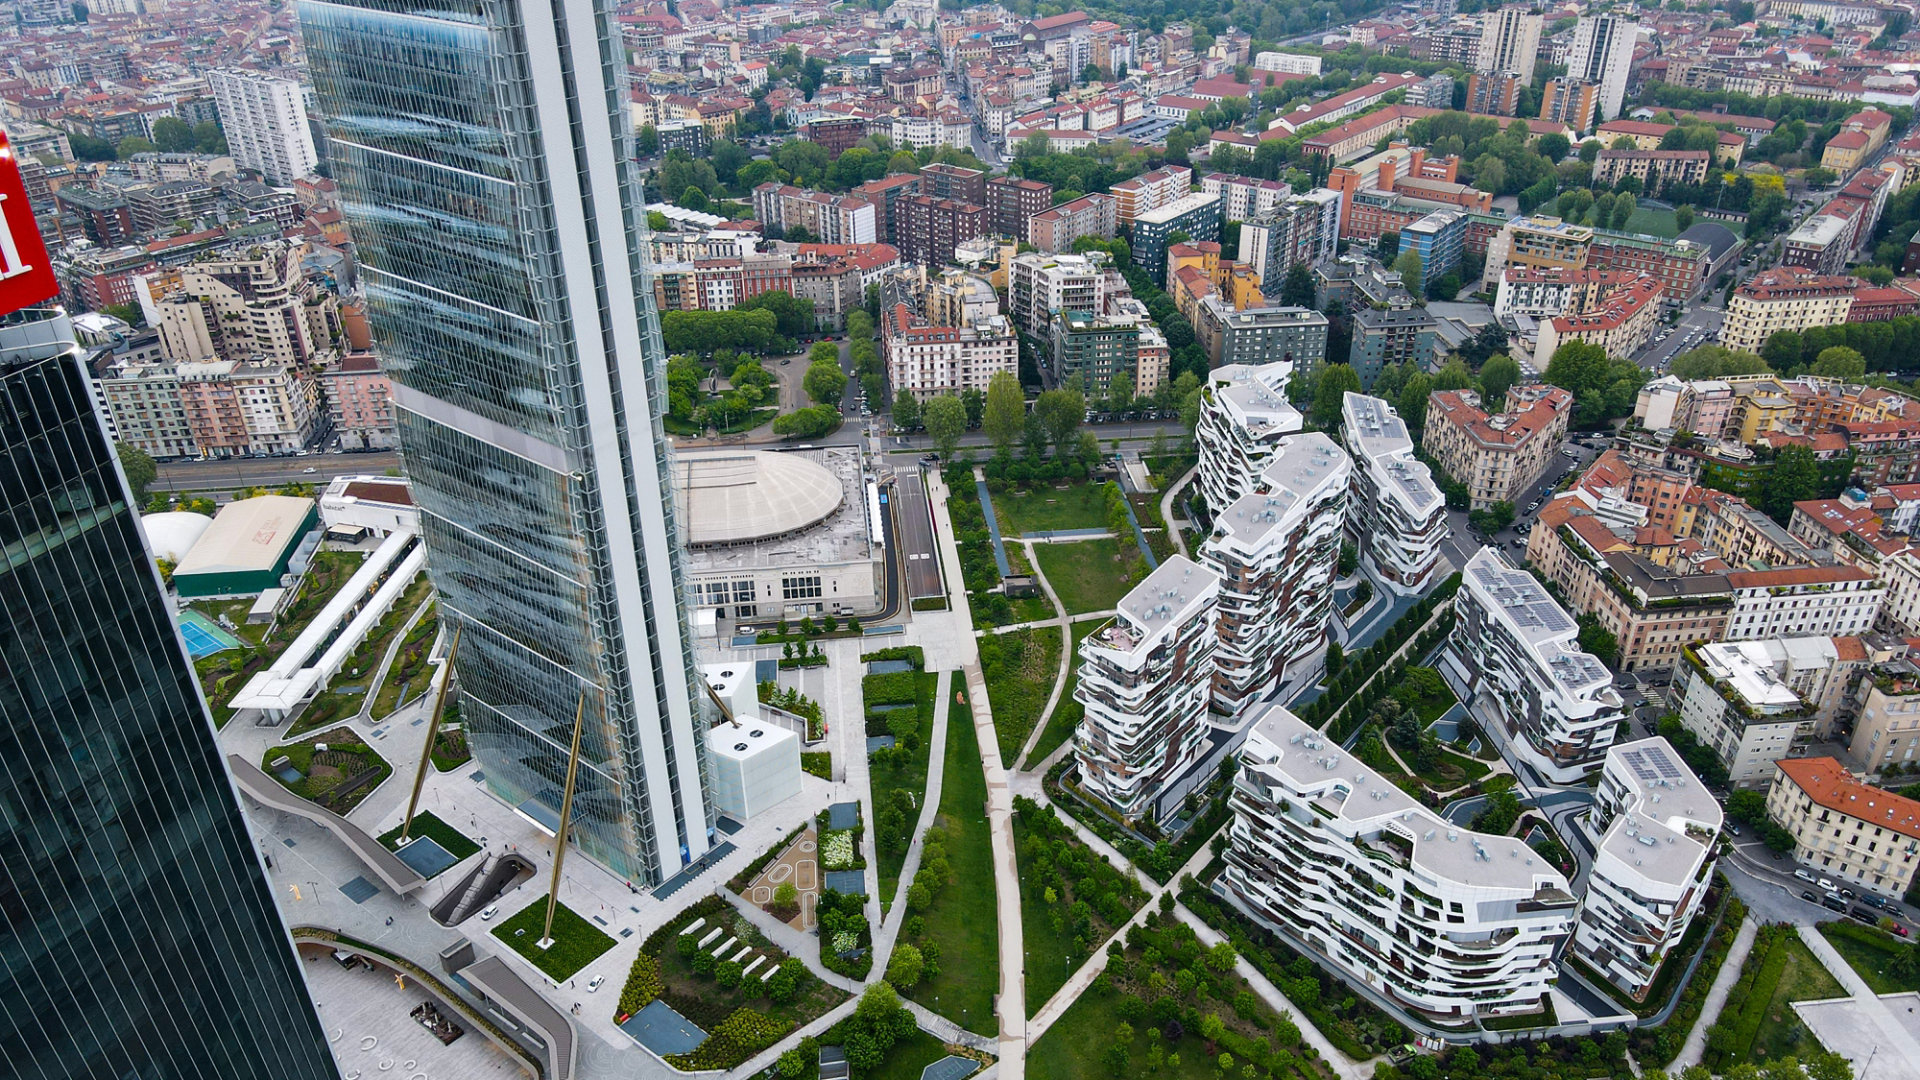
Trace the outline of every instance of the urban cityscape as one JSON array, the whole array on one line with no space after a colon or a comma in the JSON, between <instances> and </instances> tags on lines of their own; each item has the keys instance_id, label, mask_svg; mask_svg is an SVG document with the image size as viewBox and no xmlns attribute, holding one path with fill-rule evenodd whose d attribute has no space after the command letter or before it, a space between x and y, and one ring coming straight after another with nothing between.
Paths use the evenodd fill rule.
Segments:
<instances>
[{"instance_id":1,"label":"urban cityscape","mask_svg":"<svg viewBox=\"0 0 1920 1080\"><path fill-rule=\"evenodd\" d=\"M1920 1080L1920 35L1913 3L1816 0L1087 4L672 0L434 3L349 0L0 0L0 1057L21 1080L738 1078L742 1080Z\"/></svg>"}]
</instances>

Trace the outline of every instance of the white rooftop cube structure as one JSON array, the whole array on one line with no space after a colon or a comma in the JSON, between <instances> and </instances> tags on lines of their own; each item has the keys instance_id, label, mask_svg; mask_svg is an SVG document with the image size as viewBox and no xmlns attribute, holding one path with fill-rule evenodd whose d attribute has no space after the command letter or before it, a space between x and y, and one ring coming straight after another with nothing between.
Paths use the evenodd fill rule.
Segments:
<instances>
[{"instance_id":1,"label":"white rooftop cube structure","mask_svg":"<svg viewBox=\"0 0 1920 1080\"><path fill-rule=\"evenodd\" d=\"M721 723L708 731L708 760L713 799L716 809L743 822L801 792L800 740L794 733L773 725L758 723Z\"/></svg>"}]
</instances>

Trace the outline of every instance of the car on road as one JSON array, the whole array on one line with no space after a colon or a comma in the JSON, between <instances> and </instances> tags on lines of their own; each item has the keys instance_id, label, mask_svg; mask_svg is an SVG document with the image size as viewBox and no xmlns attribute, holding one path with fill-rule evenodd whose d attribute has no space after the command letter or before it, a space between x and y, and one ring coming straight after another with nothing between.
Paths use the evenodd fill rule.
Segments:
<instances>
[{"instance_id":1,"label":"car on road","mask_svg":"<svg viewBox=\"0 0 1920 1080\"><path fill-rule=\"evenodd\" d=\"M314 466L307 466L301 472L308 474L317 473L318 469Z\"/></svg>"},{"instance_id":2,"label":"car on road","mask_svg":"<svg viewBox=\"0 0 1920 1080\"><path fill-rule=\"evenodd\" d=\"M1848 910L1848 905L1845 899L1835 894L1830 893L1820 900L1823 907L1845 914Z\"/></svg>"},{"instance_id":3,"label":"car on road","mask_svg":"<svg viewBox=\"0 0 1920 1080\"><path fill-rule=\"evenodd\" d=\"M1817 880L1817 884L1823 892L1836 895L1834 884L1827 878L1822 877Z\"/></svg>"},{"instance_id":4,"label":"car on road","mask_svg":"<svg viewBox=\"0 0 1920 1080\"><path fill-rule=\"evenodd\" d=\"M482 921L490 921L498 915L500 908L500 904L496 903L484 908L480 916Z\"/></svg>"},{"instance_id":5,"label":"car on road","mask_svg":"<svg viewBox=\"0 0 1920 1080\"><path fill-rule=\"evenodd\" d=\"M1870 926L1875 925L1879 919L1876 913L1867 909L1855 906L1849 909L1846 913L1850 918Z\"/></svg>"},{"instance_id":6,"label":"car on road","mask_svg":"<svg viewBox=\"0 0 1920 1080\"><path fill-rule=\"evenodd\" d=\"M1809 902L1818 902L1818 898L1816 894L1810 890L1803 890L1800 895L1805 900Z\"/></svg>"},{"instance_id":7,"label":"car on road","mask_svg":"<svg viewBox=\"0 0 1920 1080\"><path fill-rule=\"evenodd\" d=\"M1892 924L1892 930L1897 936L1906 937L1910 936L1910 931L1902 924L1896 922Z\"/></svg>"}]
</instances>

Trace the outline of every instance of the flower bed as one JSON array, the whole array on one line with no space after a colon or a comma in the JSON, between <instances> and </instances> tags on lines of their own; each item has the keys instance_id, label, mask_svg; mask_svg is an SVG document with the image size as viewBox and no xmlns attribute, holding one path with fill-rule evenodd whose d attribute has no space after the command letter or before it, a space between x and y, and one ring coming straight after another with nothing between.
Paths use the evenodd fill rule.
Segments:
<instances>
[{"instance_id":1,"label":"flower bed","mask_svg":"<svg viewBox=\"0 0 1920 1080\"><path fill-rule=\"evenodd\" d=\"M841 830L827 834L821 846L821 858L823 866L830 870L842 870L853 869L855 851L852 830Z\"/></svg>"}]
</instances>

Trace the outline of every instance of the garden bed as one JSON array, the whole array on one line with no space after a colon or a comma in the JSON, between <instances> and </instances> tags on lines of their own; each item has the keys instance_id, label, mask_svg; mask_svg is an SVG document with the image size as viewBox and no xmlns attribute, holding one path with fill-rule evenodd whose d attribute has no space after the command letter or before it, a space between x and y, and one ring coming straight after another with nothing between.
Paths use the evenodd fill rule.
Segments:
<instances>
[{"instance_id":1,"label":"garden bed","mask_svg":"<svg viewBox=\"0 0 1920 1080\"><path fill-rule=\"evenodd\" d=\"M1083 844L1053 809L1020 795L1014 799L1013 833L1019 872L1023 933L1027 1016L1031 1018L1093 953L1133 916L1147 897L1136 881Z\"/></svg>"},{"instance_id":2,"label":"garden bed","mask_svg":"<svg viewBox=\"0 0 1920 1080\"><path fill-rule=\"evenodd\" d=\"M1060 627L1037 627L980 638L979 654L1003 764L1011 765L1016 760L1047 702L1059 671L1061 638Z\"/></svg>"},{"instance_id":3,"label":"garden bed","mask_svg":"<svg viewBox=\"0 0 1920 1080\"><path fill-rule=\"evenodd\" d=\"M438 607L426 613L403 641L392 667L387 674L376 697L371 713L376 720L389 716L408 700L413 700L425 693L431 683L432 667L429 662L439 627ZM403 701L402 694L411 695Z\"/></svg>"},{"instance_id":4,"label":"garden bed","mask_svg":"<svg viewBox=\"0 0 1920 1080\"><path fill-rule=\"evenodd\" d=\"M879 897L883 905L891 904L927 786L927 776L939 675L918 670L910 673L913 696L912 708L874 715L884 717L884 733L894 735L895 746L876 751L869 756L869 781L875 817L875 836ZM868 734L876 734L873 721L868 722Z\"/></svg>"},{"instance_id":5,"label":"garden bed","mask_svg":"<svg viewBox=\"0 0 1920 1080\"><path fill-rule=\"evenodd\" d=\"M429 811L421 810L414 815L409 836L416 838L425 837L435 842L457 861L463 860L481 850L480 845L445 822ZM389 850L398 850L402 826L397 826L378 838Z\"/></svg>"},{"instance_id":6,"label":"garden bed","mask_svg":"<svg viewBox=\"0 0 1920 1080\"><path fill-rule=\"evenodd\" d=\"M1920 991L1920 972L1903 978L1894 966L1894 961L1902 952L1914 949L1913 940L1898 938L1884 931L1845 920L1837 920L1817 925L1817 929L1876 994L1884 994Z\"/></svg>"},{"instance_id":7,"label":"garden bed","mask_svg":"<svg viewBox=\"0 0 1920 1080\"><path fill-rule=\"evenodd\" d=\"M1808 1051L1822 1048L1791 1007L1791 1002L1848 996L1846 991L1820 963L1788 924L1762 926L1717 1021L1708 1030L1704 1062L1718 1074L1739 1063L1759 1064L1792 1054L1804 1057Z\"/></svg>"},{"instance_id":8,"label":"garden bed","mask_svg":"<svg viewBox=\"0 0 1920 1080\"><path fill-rule=\"evenodd\" d=\"M293 793L343 816L347 815L392 773L392 766L348 727L338 726L297 743L273 746L265 749L260 766ZM280 774L289 767L301 774L297 780ZM284 766L273 765L283 757L289 760Z\"/></svg>"}]
</instances>

